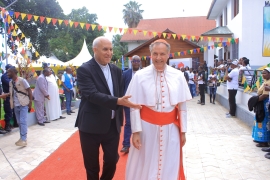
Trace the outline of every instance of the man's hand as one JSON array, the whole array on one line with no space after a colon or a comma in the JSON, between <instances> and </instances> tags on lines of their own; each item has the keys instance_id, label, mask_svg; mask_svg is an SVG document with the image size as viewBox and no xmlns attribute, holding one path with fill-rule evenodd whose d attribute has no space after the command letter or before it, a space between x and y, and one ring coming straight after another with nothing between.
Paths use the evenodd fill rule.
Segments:
<instances>
[{"instance_id":1,"label":"man's hand","mask_svg":"<svg viewBox=\"0 0 270 180\"><path fill-rule=\"evenodd\" d=\"M141 146L140 133L138 132L134 133L133 132L132 140L133 146L137 149L139 150Z\"/></svg>"},{"instance_id":2,"label":"man's hand","mask_svg":"<svg viewBox=\"0 0 270 180\"><path fill-rule=\"evenodd\" d=\"M270 91L270 85L269 87L266 83L264 87L265 92L266 91Z\"/></svg>"},{"instance_id":3,"label":"man's hand","mask_svg":"<svg viewBox=\"0 0 270 180\"><path fill-rule=\"evenodd\" d=\"M125 106L131 108L137 109L141 109L142 108L141 105L135 104L131 102L128 100L131 96L124 96L120 98L118 98L117 103L119 105Z\"/></svg>"},{"instance_id":4,"label":"man's hand","mask_svg":"<svg viewBox=\"0 0 270 180\"><path fill-rule=\"evenodd\" d=\"M182 133L181 135L182 143L181 141L182 145L183 146L184 146L186 142L186 135L185 134L187 133Z\"/></svg>"},{"instance_id":5,"label":"man's hand","mask_svg":"<svg viewBox=\"0 0 270 180\"><path fill-rule=\"evenodd\" d=\"M28 109L31 110L32 106L32 101L30 101L28 105Z\"/></svg>"},{"instance_id":6,"label":"man's hand","mask_svg":"<svg viewBox=\"0 0 270 180\"><path fill-rule=\"evenodd\" d=\"M44 97L47 98L49 100L50 100L50 96L48 95Z\"/></svg>"}]
</instances>

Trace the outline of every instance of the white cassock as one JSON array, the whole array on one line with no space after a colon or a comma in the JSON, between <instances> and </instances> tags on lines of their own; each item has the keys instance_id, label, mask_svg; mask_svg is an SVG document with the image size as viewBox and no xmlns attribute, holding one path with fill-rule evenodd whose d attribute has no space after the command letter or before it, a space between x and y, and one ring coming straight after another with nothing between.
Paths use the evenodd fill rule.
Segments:
<instances>
[{"instance_id":1,"label":"white cassock","mask_svg":"<svg viewBox=\"0 0 270 180\"><path fill-rule=\"evenodd\" d=\"M173 123L161 126L149 123L141 119L140 110L131 109L131 125L132 133L136 132L140 132L141 141L142 145L139 151L132 145L129 152L126 170L126 180L155 180L159 179L164 180L178 180L180 161L180 141L179 128ZM167 66L163 72L159 72L151 65L137 72L132 79L127 90L126 95L132 95L130 101L134 103L143 105L157 112L170 112L174 110L177 105L179 108L179 114L181 121L181 131L186 133L187 127L187 122L186 101L192 99L184 74L180 71L169 66Z\"/></svg>"},{"instance_id":2,"label":"white cassock","mask_svg":"<svg viewBox=\"0 0 270 180\"><path fill-rule=\"evenodd\" d=\"M48 84L48 93L50 97L50 100L46 99L45 100L45 106L47 118L50 122L50 120L54 120L59 119L60 116L62 116L61 105L60 103L59 90L58 86L56 82L57 81L56 77L52 74L50 76L46 77Z\"/></svg>"}]
</instances>

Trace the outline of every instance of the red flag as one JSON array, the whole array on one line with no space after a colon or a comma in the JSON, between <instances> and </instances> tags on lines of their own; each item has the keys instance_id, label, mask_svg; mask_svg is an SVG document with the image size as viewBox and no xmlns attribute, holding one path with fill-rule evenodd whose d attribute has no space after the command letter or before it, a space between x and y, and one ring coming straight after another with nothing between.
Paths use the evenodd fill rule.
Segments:
<instances>
[{"instance_id":1,"label":"red flag","mask_svg":"<svg viewBox=\"0 0 270 180\"><path fill-rule=\"evenodd\" d=\"M64 20L65 25L68 26L69 22L69 20Z\"/></svg>"},{"instance_id":2,"label":"red flag","mask_svg":"<svg viewBox=\"0 0 270 180\"><path fill-rule=\"evenodd\" d=\"M200 38L200 36L195 36L195 38L198 42Z\"/></svg>"},{"instance_id":3,"label":"red flag","mask_svg":"<svg viewBox=\"0 0 270 180\"><path fill-rule=\"evenodd\" d=\"M197 48L197 53L200 53L200 48Z\"/></svg>"},{"instance_id":4,"label":"red flag","mask_svg":"<svg viewBox=\"0 0 270 180\"><path fill-rule=\"evenodd\" d=\"M217 39L214 37L212 37L212 41L215 41Z\"/></svg>"},{"instance_id":5,"label":"red flag","mask_svg":"<svg viewBox=\"0 0 270 180\"><path fill-rule=\"evenodd\" d=\"M179 40L181 39L181 34L177 34L178 41Z\"/></svg>"},{"instance_id":6,"label":"red flag","mask_svg":"<svg viewBox=\"0 0 270 180\"><path fill-rule=\"evenodd\" d=\"M119 32L121 33L123 29L124 28L119 28Z\"/></svg>"},{"instance_id":7,"label":"red flag","mask_svg":"<svg viewBox=\"0 0 270 180\"><path fill-rule=\"evenodd\" d=\"M40 22L43 23L45 19L45 17L44 16L40 16Z\"/></svg>"},{"instance_id":8,"label":"red flag","mask_svg":"<svg viewBox=\"0 0 270 180\"><path fill-rule=\"evenodd\" d=\"M171 38L171 35L173 34L167 33L168 38Z\"/></svg>"},{"instance_id":9,"label":"red flag","mask_svg":"<svg viewBox=\"0 0 270 180\"><path fill-rule=\"evenodd\" d=\"M74 22L74 27L77 28L77 27L79 23L80 22Z\"/></svg>"},{"instance_id":10,"label":"red flag","mask_svg":"<svg viewBox=\"0 0 270 180\"><path fill-rule=\"evenodd\" d=\"M211 45L211 48L214 49L214 45Z\"/></svg>"},{"instance_id":11,"label":"red flag","mask_svg":"<svg viewBox=\"0 0 270 180\"><path fill-rule=\"evenodd\" d=\"M160 38L162 34L159 32L157 33L159 38Z\"/></svg>"},{"instance_id":12,"label":"red flag","mask_svg":"<svg viewBox=\"0 0 270 180\"><path fill-rule=\"evenodd\" d=\"M102 27L101 25L98 25L98 29L99 31L103 28Z\"/></svg>"},{"instance_id":13,"label":"red flag","mask_svg":"<svg viewBox=\"0 0 270 180\"><path fill-rule=\"evenodd\" d=\"M87 23L86 25L86 29L87 31L90 27L92 25Z\"/></svg>"},{"instance_id":14,"label":"red flag","mask_svg":"<svg viewBox=\"0 0 270 180\"><path fill-rule=\"evenodd\" d=\"M10 28L12 30L15 28L11 25Z\"/></svg>"},{"instance_id":15,"label":"red flag","mask_svg":"<svg viewBox=\"0 0 270 180\"><path fill-rule=\"evenodd\" d=\"M53 18L52 17L52 21L53 25L55 25L57 21L57 19Z\"/></svg>"},{"instance_id":16,"label":"red flag","mask_svg":"<svg viewBox=\"0 0 270 180\"><path fill-rule=\"evenodd\" d=\"M109 32L112 32L110 31L114 28L112 27L107 27L109 28Z\"/></svg>"},{"instance_id":17,"label":"red flag","mask_svg":"<svg viewBox=\"0 0 270 180\"><path fill-rule=\"evenodd\" d=\"M205 35L203 39L205 40L203 41L208 41L208 39Z\"/></svg>"},{"instance_id":18,"label":"red flag","mask_svg":"<svg viewBox=\"0 0 270 180\"><path fill-rule=\"evenodd\" d=\"M187 52L188 51L183 51L186 56Z\"/></svg>"},{"instance_id":19,"label":"red flag","mask_svg":"<svg viewBox=\"0 0 270 180\"><path fill-rule=\"evenodd\" d=\"M18 18L20 14L20 12L15 12L15 16L18 20Z\"/></svg>"},{"instance_id":20,"label":"red flag","mask_svg":"<svg viewBox=\"0 0 270 180\"><path fill-rule=\"evenodd\" d=\"M151 36L152 36L152 32L150 31L148 31L148 35Z\"/></svg>"},{"instance_id":21,"label":"red flag","mask_svg":"<svg viewBox=\"0 0 270 180\"><path fill-rule=\"evenodd\" d=\"M236 38L235 41L237 45L239 41L239 38Z\"/></svg>"},{"instance_id":22,"label":"red flag","mask_svg":"<svg viewBox=\"0 0 270 180\"><path fill-rule=\"evenodd\" d=\"M224 41L223 40L223 38L220 38L220 42Z\"/></svg>"},{"instance_id":23,"label":"red flag","mask_svg":"<svg viewBox=\"0 0 270 180\"><path fill-rule=\"evenodd\" d=\"M21 53L21 54L25 54L25 51L23 47Z\"/></svg>"},{"instance_id":24,"label":"red flag","mask_svg":"<svg viewBox=\"0 0 270 180\"><path fill-rule=\"evenodd\" d=\"M132 29L130 27L128 30L130 34L132 33Z\"/></svg>"},{"instance_id":25,"label":"red flag","mask_svg":"<svg viewBox=\"0 0 270 180\"><path fill-rule=\"evenodd\" d=\"M32 14L27 14L28 21L30 21L32 17Z\"/></svg>"},{"instance_id":26,"label":"red flag","mask_svg":"<svg viewBox=\"0 0 270 180\"><path fill-rule=\"evenodd\" d=\"M187 35L187 40L190 40L191 36L189 35Z\"/></svg>"}]
</instances>

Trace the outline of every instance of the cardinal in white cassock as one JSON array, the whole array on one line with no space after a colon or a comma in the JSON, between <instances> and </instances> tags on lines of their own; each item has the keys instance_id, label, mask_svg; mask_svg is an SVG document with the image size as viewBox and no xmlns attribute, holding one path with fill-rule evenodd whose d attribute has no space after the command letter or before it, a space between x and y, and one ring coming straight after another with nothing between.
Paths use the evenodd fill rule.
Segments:
<instances>
[{"instance_id":1,"label":"cardinal in white cassock","mask_svg":"<svg viewBox=\"0 0 270 180\"><path fill-rule=\"evenodd\" d=\"M151 65L137 72L132 79L127 90L126 95L131 95L130 101L134 103L142 105L142 109L131 109L130 113L132 134L132 145L129 153L126 171L126 180L185 180L183 169L182 156L182 148L186 142L186 138L185 134L187 130L187 112L186 101L191 100L192 98L183 73L176 69L171 67L166 64L170 54L170 44L162 39L158 39L150 45L150 49L152 61Z\"/></svg>"}]
</instances>

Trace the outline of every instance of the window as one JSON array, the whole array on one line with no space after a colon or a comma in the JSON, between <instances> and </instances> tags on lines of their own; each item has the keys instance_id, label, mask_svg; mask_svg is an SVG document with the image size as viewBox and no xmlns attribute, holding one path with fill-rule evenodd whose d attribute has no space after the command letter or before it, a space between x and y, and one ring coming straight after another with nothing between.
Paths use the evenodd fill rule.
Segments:
<instances>
[{"instance_id":1,"label":"window","mask_svg":"<svg viewBox=\"0 0 270 180\"><path fill-rule=\"evenodd\" d=\"M239 55L238 51L239 53L239 43L233 43L235 44L231 44L232 48L232 59L238 59L239 57L238 53Z\"/></svg>"},{"instance_id":2,"label":"window","mask_svg":"<svg viewBox=\"0 0 270 180\"><path fill-rule=\"evenodd\" d=\"M233 17L235 17L239 12L239 0L234 0L234 13Z\"/></svg>"},{"instance_id":3,"label":"window","mask_svg":"<svg viewBox=\"0 0 270 180\"><path fill-rule=\"evenodd\" d=\"M218 59L220 60L224 57L222 56L223 54L223 48L219 49L219 51L219 53L218 51L219 55Z\"/></svg>"},{"instance_id":4,"label":"window","mask_svg":"<svg viewBox=\"0 0 270 180\"><path fill-rule=\"evenodd\" d=\"M223 15L221 15L220 18L220 26L223 26Z\"/></svg>"},{"instance_id":5,"label":"window","mask_svg":"<svg viewBox=\"0 0 270 180\"><path fill-rule=\"evenodd\" d=\"M228 25L227 24L227 18L228 20L227 15L227 6L224 11L224 26Z\"/></svg>"}]
</instances>

